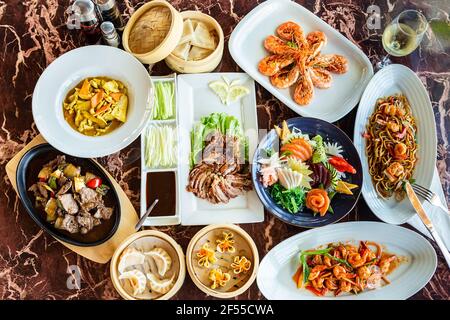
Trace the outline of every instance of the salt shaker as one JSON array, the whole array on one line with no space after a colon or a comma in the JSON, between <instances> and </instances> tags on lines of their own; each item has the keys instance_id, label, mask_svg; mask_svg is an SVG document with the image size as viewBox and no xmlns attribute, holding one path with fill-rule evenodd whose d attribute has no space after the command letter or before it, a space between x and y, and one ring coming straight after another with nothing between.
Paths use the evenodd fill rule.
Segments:
<instances>
[{"instance_id":1,"label":"salt shaker","mask_svg":"<svg viewBox=\"0 0 450 320\"><path fill-rule=\"evenodd\" d=\"M104 21L100 26L100 27L103 37L104 40L109 46L118 47L120 43L120 38L118 33L117 32L113 23L109 21Z\"/></svg>"}]
</instances>

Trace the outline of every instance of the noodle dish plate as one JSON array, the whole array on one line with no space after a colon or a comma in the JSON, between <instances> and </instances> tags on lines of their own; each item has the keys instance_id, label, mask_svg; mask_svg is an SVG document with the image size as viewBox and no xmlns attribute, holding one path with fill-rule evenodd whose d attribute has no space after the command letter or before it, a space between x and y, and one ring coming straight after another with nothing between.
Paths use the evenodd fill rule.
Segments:
<instances>
[{"instance_id":1,"label":"noodle dish plate","mask_svg":"<svg viewBox=\"0 0 450 320\"><path fill-rule=\"evenodd\" d=\"M403 162L402 171L412 171L410 181L415 182L426 188L430 188L435 169L437 153L437 140L434 116L431 103L427 92L421 81L412 70L402 65L394 64L384 68L374 76L365 90L360 102L355 122L354 135L354 144L361 158L364 177L362 193L368 205L377 217L386 223L397 224L402 224L415 215L414 209L406 197L400 200L394 196L384 197L379 194L376 189L369 171L369 159L383 151L379 144L376 148L372 148L369 153L366 149L370 139L382 139L381 135L394 137L390 141L394 144L405 143L408 158L397 161L393 150L387 150L392 152L392 156L388 155L383 161L372 162L371 171L378 170L386 175L386 179L393 178L383 166L382 162L389 158L391 162ZM384 125L383 120L372 121L370 126L376 126L379 130L371 130L368 126L370 117L374 112L378 99L401 94L405 96L409 105L412 116L415 122L414 139L407 141L400 139L402 132L401 128L408 125L404 116L397 119L400 128L398 132L380 127L380 123ZM416 147L415 156L416 160L412 170L406 164L414 151ZM394 118L386 116L386 126ZM373 168L375 163L381 168ZM406 134L411 131L405 129Z\"/></svg>"}]
</instances>

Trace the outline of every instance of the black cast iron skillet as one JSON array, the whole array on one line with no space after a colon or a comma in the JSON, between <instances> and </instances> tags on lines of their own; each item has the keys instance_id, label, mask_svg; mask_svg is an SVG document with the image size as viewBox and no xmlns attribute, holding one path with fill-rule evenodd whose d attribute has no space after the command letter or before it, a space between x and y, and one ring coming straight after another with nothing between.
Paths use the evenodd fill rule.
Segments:
<instances>
[{"instance_id":1,"label":"black cast iron skillet","mask_svg":"<svg viewBox=\"0 0 450 320\"><path fill-rule=\"evenodd\" d=\"M24 154L19 163L16 174L16 179L19 196L23 205L33 220L44 230L56 238L62 241L73 245L86 247L91 246L96 246L103 243L112 237L119 226L121 214L120 207L120 201L111 181L100 166L91 159L74 157L69 155L65 155L67 162L81 167L82 174L85 174L87 170L101 178L104 184L108 185L110 189L107 194L103 197L106 206L113 207L113 214L109 220L102 220L101 225L94 227L91 231L84 235L79 233L72 234L64 230L55 229L51 224L46 221L46 215L43 208L35 208L35 202L33 193L28 191L29 187L38 181L37 176L43 165L56 158L57 155L64 154L48 144L42 144L32 148Z\"/></svg>"}]
</instances>

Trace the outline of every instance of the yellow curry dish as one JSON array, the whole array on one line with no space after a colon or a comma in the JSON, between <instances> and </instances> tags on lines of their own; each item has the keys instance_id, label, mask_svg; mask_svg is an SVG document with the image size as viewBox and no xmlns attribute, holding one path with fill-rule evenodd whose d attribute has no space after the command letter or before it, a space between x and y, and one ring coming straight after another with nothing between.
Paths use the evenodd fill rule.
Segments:
<instances>
[{"instance_id":1,"label":"yellow curry dish","mask_svg":"<svg viewBox=\"0 0 450 320\"><path fill-rule=\"evenodd\" d=\"M128 94L127 89L122 82L105 77L94 77L82 80L76 87L69 91L63 103L64 118L72 128L81 133L88 136L100 136L109 133L119 127L126 121L128 104Z\"/></svg>"}]
</instances>

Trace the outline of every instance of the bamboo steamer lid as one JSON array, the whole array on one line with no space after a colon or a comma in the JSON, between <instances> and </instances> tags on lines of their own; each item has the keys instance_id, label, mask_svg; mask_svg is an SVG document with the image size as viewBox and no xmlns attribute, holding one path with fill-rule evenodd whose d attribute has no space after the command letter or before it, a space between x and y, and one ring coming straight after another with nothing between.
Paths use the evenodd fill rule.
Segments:
<instances>
[{"instance_id":1,"label":"bamboo steamer lid","mask_svg":"<svg viewBox=\"0 0 450 320\"><path fill-rule=\"evenodd\" d=\"M167 2L162 0L155 0L145 4L141 7L132 15L125 28L122 38L123 45L125 50L133 55L143 63L150 64L160 61L167 57L175 48L181 37L183 29L183 20L179 12Z\"/></svg>"},{"instance_id":2,"label":"bamboo steamer lid","mask_svg":"<svg viewBox=\"0 0 450 320\"><path fill-rule=\"evenodd\" d=\"M185 259L182 248L173 238L162 232L154 230L147 230L143 231L140 231L130 236L123 241L116 250L111 260L110 269L111 280L115 288L122 298L129 300L168 300L178 292L184 282L186 272ZM175 275L173 287L166 294L146 293L137 298L131 295L125 288L119 278L119 274L118 267L120 258L125 249L129 248L132 247L141 250L147 251L155 247L163 248L168 253L172 260L172 266L170 272Z\"/></svg>"},{"instance_id":3,"label":"bamboo steamer lid","mask_svg":"<svg viewBox=\"0 0 450 320\"><path fill-rule=\"evenodd\" d=\"M183 60L172 53L169 54L165 60L166 64L174 71L182 73L198 73L211 72L218 66L222 59L224 47L224 33L219 23L212 17L198 11L183 11L181 14L183 21L187 19L197 20L202 22L213 28L217 36L218 43L216 48L210 55L205 58L200 60L190 61Z\"/></svg>"},{"instance_id":4,"label":"bamboo steamer lid","mask_svg":"<svg viewBox=\"0 0 450 320\"><path fill-rule=\"evenodd\" d=\"M257 248L253 240L248 233L238 226L233 224L217 224L210 225L202 229L191 239L186 252L186 264L188 272L192 280L199 289L210 296L225 299L233 298L245 292L253 283L256 277L259 265L259 256ZM223 238L223 232L233 233L235 253L220 253L215 250L217 260L213 265L208 268L202 267L198 265L197 251L207 242L213 250L216 248L216 240ZM228 273L232 276L225 286L214 289L210 287L209 273L212 268L219 268L223 271ZM246 273L235 275L231 269L231 262L233 262L235 256L244 256L251 261L251 269Z\"/></svg>"}]
</instances>

